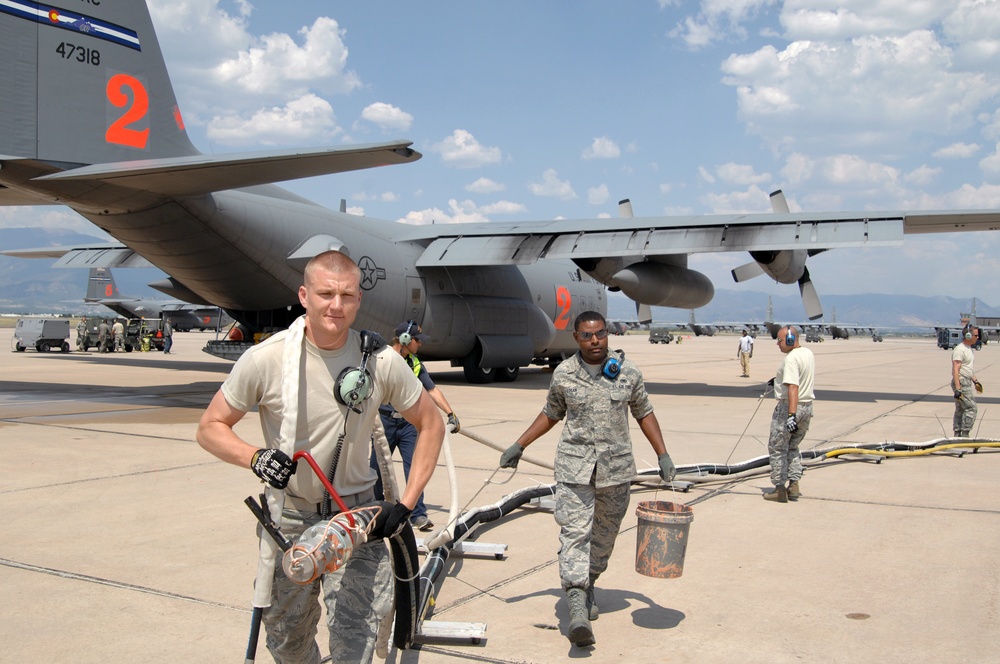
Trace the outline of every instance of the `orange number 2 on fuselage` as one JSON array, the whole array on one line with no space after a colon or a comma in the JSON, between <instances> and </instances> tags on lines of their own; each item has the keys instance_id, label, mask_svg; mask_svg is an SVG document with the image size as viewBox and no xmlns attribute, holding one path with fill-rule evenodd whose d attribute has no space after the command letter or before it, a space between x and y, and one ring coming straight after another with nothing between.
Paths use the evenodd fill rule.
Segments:
<instances>
[{"instance_id":1,"label":"orange number 2 on fuselage","mask_svg":"<svg viewBox=\"0 0 1000 664\"><path fill-rule=\"evenodd\" d=\"M112 143L140 149L145 149L148 140L149 128L140 130L134 129L129 126L145 118L149 109L149 100L147 91L140 81L133 77L126 74L116 74L109 79L106 89L107 97L110 103L117 107L125 107L129 102L129 95L124 92L122 88L128 88L132 94L132 102L121 117L111 124L106 133L106 141Z\"/></svg>"},{"instance_id":2,"label":"orange number 2 on fuselage","mask_svg":"<svg viewBox=\"0 0 1000 664\"><path fill-rule=\"evenodd\" d=\"M563 286L556 286L556 293L557 315L553 322L556 329L561 330L565 330L569 323L569 317L572 301L571 293L567 287Z\"/></svg>"}]
</instances>

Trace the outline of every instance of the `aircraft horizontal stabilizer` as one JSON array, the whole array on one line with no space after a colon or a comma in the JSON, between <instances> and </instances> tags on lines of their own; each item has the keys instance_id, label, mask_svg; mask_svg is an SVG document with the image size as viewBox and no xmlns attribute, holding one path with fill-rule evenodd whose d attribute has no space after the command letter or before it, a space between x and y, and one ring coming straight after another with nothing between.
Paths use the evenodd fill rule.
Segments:
<instances>
[{"instance_id":1,"label":"aircraft horizontal stabilizer","mask_svg":"<svg viewBox=\"0 0 1000 664\"><path fill-rule=\"evenodd\" d=\"M95 243L95 244L53 247L46 247L0 251L0 254L20 258L51 258L60 259L51 267L76 268L124 267L131 268L152 268L152 264L129 248L119 243Z\"/></svg>"},{"instance_id":2,"label":"aircraft horizontal stabilizer","mask_svg":"<svg viewBox=\"0 0 1000 664\"><path fill-rule=\"evenodd\" d=\"M35 178L39 181L97 181L167 196L192 196L271 183L416 161L423 155L409 147L412 143L407 140L364 145L345 148L328 148L309 150L296 149L223 155L199 155L90 165Z\"/></svg>"},{"instance_id":3,"label":"aircraft horizontal stabilizer","mask_svg":"<svg viewBox=\"0 0 1000 664\"><path fill-rule=\"evenodd\" d=\"M21 206L44 205L51 205L51 202L26 193L11 189L0 185L0 206ZM4 158L0 156L0 161Z\"/></svg>"}]
</instances>

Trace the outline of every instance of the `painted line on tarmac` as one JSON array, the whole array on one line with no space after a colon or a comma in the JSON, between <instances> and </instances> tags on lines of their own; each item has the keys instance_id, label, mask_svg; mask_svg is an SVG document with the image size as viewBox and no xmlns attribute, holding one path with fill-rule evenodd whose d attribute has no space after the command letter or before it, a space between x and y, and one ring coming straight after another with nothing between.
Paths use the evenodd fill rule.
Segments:
<instances>
[{"instance_id":1,"label":"painted line on tarmac","mask_svg":"<svg viewBox=\"0 0 1000 664\"><path fill-rule=\"evenodd\" d=\"M6 559L0 557L0 565L17 569L50 575L66 579L80 581L148 594L231 610L247 614L251 613L250 609L179 594L148 587L72 572L43 567Z\"/></svg>"}]
</instances>

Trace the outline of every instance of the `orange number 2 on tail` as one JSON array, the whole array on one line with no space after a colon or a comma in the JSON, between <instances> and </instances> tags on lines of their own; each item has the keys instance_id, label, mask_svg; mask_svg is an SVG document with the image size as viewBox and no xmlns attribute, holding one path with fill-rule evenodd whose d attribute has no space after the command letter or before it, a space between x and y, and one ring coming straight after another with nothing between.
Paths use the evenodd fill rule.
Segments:
<instances>
[{"instance_id":1,"label":"orange number 2 on tail","mask_svg":"<svg viewBox=\"0 0 1000 664\"><path fill-rule=\"evenodd\" d=\"M147 115L149 107L148 93L140 81L133 77L125 74L116 74L109 79L106 89L107 98L115 107L125 107L129 102L129 95L124 92L122 88L128 88L132 94L132 103L125 111L108 129L106 133L106 141L112 143L140 149L145 149L149 133L149 127L142 130L133 129L129 126L143 119Z\"/></svg>"}]
</instances>

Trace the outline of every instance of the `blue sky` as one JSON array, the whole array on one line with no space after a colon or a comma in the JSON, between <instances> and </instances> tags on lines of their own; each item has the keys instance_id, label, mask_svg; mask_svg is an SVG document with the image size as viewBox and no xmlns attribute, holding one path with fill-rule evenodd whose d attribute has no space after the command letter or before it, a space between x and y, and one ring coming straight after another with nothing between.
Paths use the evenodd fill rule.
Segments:
<instances>
[{"instance_id":1,"label":"blue sky","mask_svg":"<svg viewBox=\"0 0 1000 664\"><path fill-rule=\"evenodd\" d=\"M999 208L1000 187L1000 1L974 0L740 0L596 2L382 2L150 0L152 14L191 138L203 152L366 143L403 138L425 155L415 164L286 183L287 188L334 208L343 197L351 210L412 223L615 217L618 199L630 197L637 215L767 212L769 191L784 189L792 211ZM901 248L828 251L808 263L820 293L872 292L977 297L992 304L1000 300L998 233L908 237ZM710 275L717 288L795 292L761 277L737 287L728 270L749 260L744 253L696 256L690 265ZM0 226L70 226L95 232L95 228L71 212L56 209L0 209Z\"/></svg>"}]
</instances>

